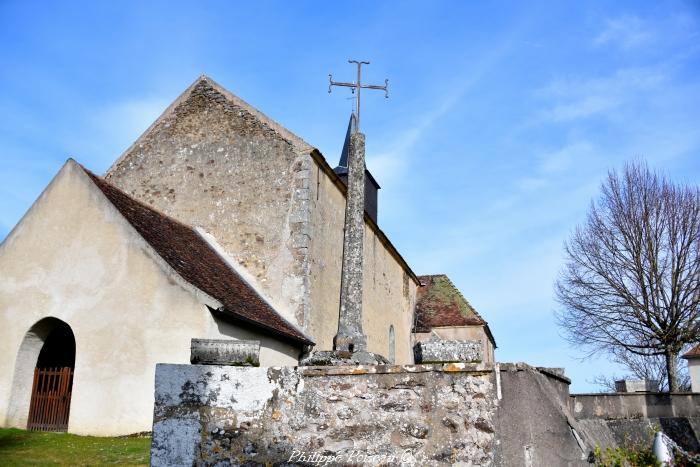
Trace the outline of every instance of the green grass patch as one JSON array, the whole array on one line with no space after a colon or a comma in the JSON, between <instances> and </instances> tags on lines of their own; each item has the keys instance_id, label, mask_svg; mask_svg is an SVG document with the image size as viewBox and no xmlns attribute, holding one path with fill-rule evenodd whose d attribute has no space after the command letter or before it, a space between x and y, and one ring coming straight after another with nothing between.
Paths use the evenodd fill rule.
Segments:
<instances>
[{"instance_id":1,"label":"green grass patch","mask_svg":"<svg viewBox=\"0 0 700 467\"><path fill-rule=\"evenodd\" d=\"M82 436L63 433L35 432L11 428L7 429L0 428L0 466L36 465L69 465L73 466L104 465L147 466L149 462L151 437L104 437Z\"/></svg>"}]
</instances>

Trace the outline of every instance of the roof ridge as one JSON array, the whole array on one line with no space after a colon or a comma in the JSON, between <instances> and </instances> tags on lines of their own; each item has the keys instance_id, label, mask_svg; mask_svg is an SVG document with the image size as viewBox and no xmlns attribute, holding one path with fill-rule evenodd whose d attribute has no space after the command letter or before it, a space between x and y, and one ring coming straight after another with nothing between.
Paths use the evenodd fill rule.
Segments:
<instances>
[{"instance_id":1,"label":"roof ridge","mask_svg":"<svg viewBox=\"0 0 700 467\"><path fill-rule=\"evenodd\" d=\"M291 144L298 146L298 149L311 151L314 148L302 138L261 111L254 106L227 89L211 78L202 74L194 84L198 84L201 82L207 82L217 91L250 113L280 136Z\"/></svg>"},{"instance_id":2,"label":"roof ridge","mask_svg":"<svg viewBox=\"0 0 700 467\"><path fill-rule=\"evenodd\" d=\"M272 302L270 298L265 295L260 291L259 286L254 280L255 278L238 264L236 264L234 258L230 257L223 248L218 243L215 236L201 227L192 227L192 230L202 238L233 272L235 272L256 294L259 298L267 303L271 308L276 310L278 306ZM296 324L290 321L280 314L280 318L303 335L306 333Z\"/></svg>"},{"instance_id":3,"label":"roof ridge","mask_svg":"<svg viewBox=\"0 0 700 467\"><path fill-rule=\"evenodd\" d=\"M134 197L101 176L98 175L88 169L79 162L75 161L76 164L91 177L97 179L126 196L133 202L175 223L183 227L193 230L195 229L193 227L163 212L157 208Z\"/></svg>"},{"instance_id":4,"label":"roof ridge","mask_svg":"<svg viewBox=\"0 0 700 467\"><path fill-rule=\"evenodd\" d=\"M202 83L206 83L230 102L246 111L284 140L300 151L311 151L315 148L300 137L265 114L206 75L202 74L179 95L148 127L114 162L108 169L105 174L108 174L118 167L139 143L162 121L173 114L176 108L190 96L196 87Z\"/></svg>"}]
</instances>

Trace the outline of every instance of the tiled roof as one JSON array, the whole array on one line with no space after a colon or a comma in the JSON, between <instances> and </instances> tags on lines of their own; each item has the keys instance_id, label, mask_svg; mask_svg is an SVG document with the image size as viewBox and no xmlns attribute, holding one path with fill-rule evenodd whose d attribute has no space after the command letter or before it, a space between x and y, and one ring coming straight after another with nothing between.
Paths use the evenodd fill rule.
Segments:
<instances>
[{"instance_id":1,"label":"tiled roof","mask_svg":"<svg viewBox=\"0 0 700 467\"><path fill-rule=\"evenodd\" d=\"M698 344L689 350L689 351L682 355L682 358L688 359L693 358L700 358L700 344Z\"/></svg>"},{"instance_id":2,"label":"tiled roof","mask_svg":"<svg viewBox=\"0 0 700 467\"><path fill-rule=\"evenodd\" d=\"M452 326L483 325L485 322L463 296L446 275L430 275L426 276L418 276L423 286L417 289L416 320L416 331L421 332L429 332L433 327Z\"/></svg>"},{"instance_id":3,"label":"tiled roof","mask_svg":"<svg viewBox=\"0 0 700 467\"><path fill-rule=\"evenodd\" d=\"M95 184L124 217L153 248L183 279L223 304L226 313L230 313L233 317L256 327L264 329L298 343L313 344L313 342L276 312L272 306L264 299L234 270L225 261L193 228L169 217L136 200L88 170L83 169Z\"/></svg>"}]
</instances>

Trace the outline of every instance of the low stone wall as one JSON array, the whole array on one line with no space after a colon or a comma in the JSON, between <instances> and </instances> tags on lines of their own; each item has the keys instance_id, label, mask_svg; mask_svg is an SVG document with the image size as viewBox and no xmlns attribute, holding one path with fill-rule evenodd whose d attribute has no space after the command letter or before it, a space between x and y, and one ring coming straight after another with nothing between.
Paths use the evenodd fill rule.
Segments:
<instances>
[{"instance_id":1,"label":"low stone wall","mask_svg":"<svg viewBox=\"0 0 700 467\"><path fill-rule=\"evenodd\" d=\"M611 393L607 394L578 394L570 396L570 411L581 426L591 446L610 447L636 443L649 445L653 442L654 434L657 430L661 430L684 449L691 452L700 452L698 437L700 433L700 394L694 393L669 394L665 393Z\"/></svg>"},{"instance_id":2,"label":"low stone wall","mask_svg":"<svg viewBox=\"0 0 700 467\"><path fill-rule=\"evenodd\" d=\"M668 417L700 417L700 393L679 393L675 394L661 393L611 393L609 394L576 394L571 396L570 401L571 411L577 419L626 419Z\"/></svg>"},{"instance_id":3,"label":"low stone wall","mask_svg":"<svg viewBox=\"0 0 700 467\"><path fill-rule=\"evenodd\" d=\"M546 466L589 466L588 458L595 445L588 442L584 431L568 410L568 388L570 380L552 369L532 367L523 363L511 363L498 365L498 405L494 421L496 429L495 465L504 467L517 466L531 467Z\"/></svg>"},{"instance_id":4,"label":"low stone wall","mask_svg":"<svg viewBox=\"0 0 700 467\"><path fill-rule=\"evenodd\" d=\"M697 434L700 433L700 417L665 417L663 418L643 418L606 420L597 418L589 419L583 419L578 421L591 445L603 448L621 446L629 446L637 444L652 446L656 431L661 430L682 448L689 452L700 453L700 445Z\"/></svg>"},{"instance_id":5,"label":"low stone wall","mask_svg":"<svg viewBox=\"0 0 700 467\"><path fill-rule=\"evenodd\" d=\"M285 462L289 465L399 465L450 465L462 462L468 465L491 465L493 458L495 395L492 368L485 364L451 364L396 366L267 368L161 364L157 365L154 421L151 460L153 466L196 465L256 465Z\"/></svg>"},{"instance_id":6,"label":"low stone wall","mask_svg":"<svg viewBox=\"0 0 700 467\"><path fill-rule=\"evenodd\" d=\"M597 448L617 447L639 443L651 446L655 431L661 430L687 451L696 452L700 449L697 435L700 431L700 394L629 393L569 395L570 380L554 369L532 367L523 363L499 364L497 372L497 409L494 421L496 437L494 465L501 466L522 465L526 467L564 465L572 467L590 465L591 453Z\"/></svg>"}]
</instances>

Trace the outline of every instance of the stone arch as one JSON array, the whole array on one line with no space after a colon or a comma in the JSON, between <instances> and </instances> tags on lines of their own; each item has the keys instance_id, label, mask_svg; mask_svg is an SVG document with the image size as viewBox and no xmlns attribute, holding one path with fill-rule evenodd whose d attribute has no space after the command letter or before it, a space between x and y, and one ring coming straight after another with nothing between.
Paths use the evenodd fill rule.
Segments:
<instances>
[{"instance_id":1,"label":"stone arch","mask_svg":"<svg viewBox=\"0 0 700 467\"><path fill-rule=\"evenodd\" d=\"M390 325L389 329L388 350L388 359L390 363L394 364L396 359L395 355L396 351L395 338L395 333L394 326Z\"/></svg>"},{"instance_id":2,"label":"stone arch","mask_svg":"<svg viewBox=\"0 0 700 467\"><path fill-rule=\"evenodd\" d=\"M35 368L39 367L74 366L75 360L75 337L71 328L66 322L54 317L46 317L33 324L25 335L17 353L6 422L7 426L26 428L30 407Z\"/></svg>"}]
</instances>

